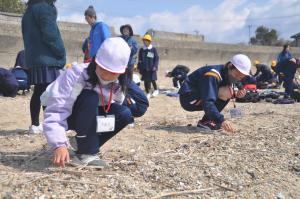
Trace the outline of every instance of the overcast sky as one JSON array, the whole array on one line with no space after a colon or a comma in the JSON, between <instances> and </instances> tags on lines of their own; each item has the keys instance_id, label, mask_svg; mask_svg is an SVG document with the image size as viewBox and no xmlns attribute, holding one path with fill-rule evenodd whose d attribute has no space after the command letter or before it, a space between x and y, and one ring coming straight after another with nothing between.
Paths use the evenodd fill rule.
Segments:
<instances>
[{"instance_id":1,"label":"overcast sky","mask_svg":"<svg viewBox=\"0 0 300 199\"><path fill-rule=\"evenodd\" d=\"M242 0L152 0L148 1L140 0L57 0L56 4L59 14L59 20L85 23L83 12L89 5L93 5L97 11L98 19L107 23L111 26L114 26L118 33L120 25L128 23L131 24L136 34L144 34L150 27L159 30L195 34L195 31L205 35L205 40L209 42L236 43L247 43L249 38L248 33L248 26L251 25L251 35L255 35L255 30L258 26L263 25L278 30L281 38L289 39L291 35L300 32L300 0Z\"/></svg>"}]
</instances>

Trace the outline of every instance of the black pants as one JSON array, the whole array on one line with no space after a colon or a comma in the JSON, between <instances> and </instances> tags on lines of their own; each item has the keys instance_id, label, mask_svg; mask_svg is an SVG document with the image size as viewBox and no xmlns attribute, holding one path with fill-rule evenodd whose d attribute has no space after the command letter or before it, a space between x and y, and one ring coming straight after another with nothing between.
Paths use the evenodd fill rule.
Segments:
<instances>
[{"instance_id":1,"label":"black pants","mask_svg":"<svg viewBox=\"0 0 300 199\"><path fill-rule=\"evenodd\" d=\"M46 89L49 84L37 84L39 85L35 85L34 88L33 94L30 101L30 105L31 121L32 125L39 126L39 119L41 104L40 97L42 94ZM43 108L44 110L44 107Z\"/></svg>"},{"instance_id":2,"label":"black pants","mask_svg":"<svg viewBox=\"0 0 300 199\"><path fill-rule=\"evenodd\" d=\"M151 81L144 81L144 84L146 93L150 93L151 87L151 82L155 91L156 89L157 91L157 85L155 80Z\"/></svg>"}]
</instances>

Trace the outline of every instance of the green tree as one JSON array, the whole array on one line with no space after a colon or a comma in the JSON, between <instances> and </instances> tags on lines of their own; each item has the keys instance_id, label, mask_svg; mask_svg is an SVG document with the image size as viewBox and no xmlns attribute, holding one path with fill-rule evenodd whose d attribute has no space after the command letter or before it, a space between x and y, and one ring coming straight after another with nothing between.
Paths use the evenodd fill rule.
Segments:
<instances>
[{"instance_id":1,"label":"green tree","mask_svg":"<svg viewBox=\"0 0 300 199\"><path fill-rule=\"evenodd\" d=\"M24 2L20 0L0 0L0 12L5 12L16 13L20 13L20 14L24 13L25 9L25 7L26 7Z\"/></svg>"},{"instance_id":2,"label":"green tree","mask_svg":"<svg viewBox=\"0 0 300 199\"><path fill-rule=\"evenodd\" d=\"M254 45L267 45L271 46L272 45L277 45L278 41L278 34L276 30L274 29L270 29L266 27L262 26L259 26L256 30L256 35L250 39L250 43Z\"/></svg>"}]
</instances>

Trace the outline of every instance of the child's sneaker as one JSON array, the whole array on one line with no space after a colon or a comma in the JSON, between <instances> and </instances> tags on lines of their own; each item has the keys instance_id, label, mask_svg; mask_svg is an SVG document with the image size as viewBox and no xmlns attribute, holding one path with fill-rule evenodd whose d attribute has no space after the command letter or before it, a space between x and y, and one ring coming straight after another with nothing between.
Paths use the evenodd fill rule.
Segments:
<instances>
[{"instance_id":1,"label":"child's sneaker","mask_svg":"<svg viewBox=\"0 0 300 199\"><path fill-rule=\"evenodd\" d=\"M71 148L73 151L77 151L78 150L76 138L75 136L71 136L67 138L69 138L69 143L71 147Z\"/></svg>"},{"instance_id":2,"label":"child's sneaker","mask_svg":"<svg viewBox=\"0 0 300 199\"><path fill-rule=\"evenodd\" d=\"M221 126L217 124L213 121L210 120L206 121L199 120L199 121L197 125L197 126L200 130L205 132L209 132L213 133L214 130L218 130L222 127Z\"/></svg>"},{"instance_id":3,"label":"child's sneaker","mask_svg":"<svg viewBox=\"0 0 300 199\"><path fill-rule=\"evenodd\" d=\"M129 129L130 128L134 128L135 127L135 123L134 122L130 124L128 124Z\"/></svg>"},{"instance_id":4,"label":"child's sneaker","mask_svg":"<svg viewBox=\"0 0 300 199\"><path fill-rule=\"evenodd\" d=\"M159 90L155 90L152 95L154 97L158 96L159 94Z\"/></svg>"},{"instance_id":5,"label":"child's sneaker","mask_svg":"<svg viewBox=\"0 0 300 199\"><path fill-rule=\"evenodd\" d=\"M148 100L151 98L151 94L149 92L146 96Z\"/></svg>"},{"instance_id":6,"label":"child's sneaker","mask_svg":"<svg viewBox=\"0 0 300 199\"><path fill-rule=\"evenodd\" d=\"M75 167L85 167L85 166L93 168L101 169L107 167L107 165L105 161L101 160L97 154L96 155L86 154L77 154L71 159L70 164L71 165Z\"/></svg>"},{"instance_id":7,"label":"child's sneaker","mask_svg":"<svg viewBox=\"0 0 300 199\"><path fill-rule=\"evenodd\" d=\"M29 128L29 134L41 134L43 132L43 128L42 125L37 126L33 125L32 124Z\"/></svg>"}]
</instances>

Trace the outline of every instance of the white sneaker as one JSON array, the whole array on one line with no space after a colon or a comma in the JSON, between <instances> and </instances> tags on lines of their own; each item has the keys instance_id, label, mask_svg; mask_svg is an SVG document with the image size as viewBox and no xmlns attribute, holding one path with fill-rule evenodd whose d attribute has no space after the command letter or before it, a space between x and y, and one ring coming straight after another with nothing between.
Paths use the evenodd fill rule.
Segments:
<instances>
[{"instance_id":1,"label":"white sneaker","mask_svg":"<svg viewBox=\"0 0 300 199\"><path fill-rule=\"evenodd\" d=\"M32 124L29 128L29 134L41 134L43 132L43 128L42 125L37 126L33 125Z\"/></svg>"},{"instance_id":2,"label":"white sneaker","mask_svg":"<svg viewBox=\"0 0 300 199\"><path fill-rule=\"evenodd\" d=\"M154 97L158 96L159 94L159 90L155 90L152 95Z\"/></svg>"},{"instance_id":3,"label":"white sneaker","mask_svg":"<svg viewBox=\"0 0 300 199\"><path fill-rule=\"evenodd\" d=\"M134 128L135 127L135 123L134 122L130 124L128 124L129 129L130 128Z\"/></svg>"},{"instance_id":4,"label":"white sneaker","mask_svg":"<svg viewBox=\"0 0 300 199\"><path fill-rule=\"evenodd\" d=\"M93 168L104 168L108 166L106 162L100 159L98 155L84 154L78 154L72 158L69 164L72 166L77 167L85 167L85 166Z\"/></svg>"},{"instance_id":5,"label":"white sneaker","mask_svg":"<svg viewBox=\"0 0 300 199\"><path fill-rule=\"evenodd\" d=\"M148 100L151 98L151 94L149 93L146 95Z\"/></svg>"},{"instance_id":6,"label":"white sneaker","mask_svg":"<svg viewBox=\"0 0 300 199\"><path fill-rule=\"evenodd\" d=\"M69 136L71 137L67 137L69 138L69 142L70 146L73 151L77 151L78 150L76 138L75 136Z\"/></svg>"}]
</instances>

